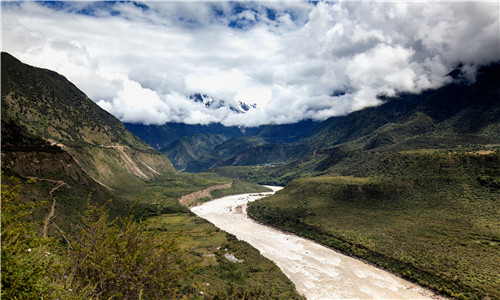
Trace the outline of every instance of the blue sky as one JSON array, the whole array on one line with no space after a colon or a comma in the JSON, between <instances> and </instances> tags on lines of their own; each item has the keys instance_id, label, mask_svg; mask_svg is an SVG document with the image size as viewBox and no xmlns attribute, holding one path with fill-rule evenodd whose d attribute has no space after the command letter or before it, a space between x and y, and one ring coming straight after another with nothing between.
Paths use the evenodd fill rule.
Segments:
<instances>
[{"instance_id":1,"label":"blue sky","mask_svg":"<svg viewBox=\"0 0 500 300\"><path fill-rule=\"evenodd\" d=\"M2 49L29 64L55 70L65 76L102 107L123 121L148 124L162 124L166 122L206 123L217 122L227 125L257 126L263 124L291 123L306 119L320 120L380 104L379 96L393 96L403 92L417 93L423 90L439 87L452 81L447 74L461 63L467 80L473 81L478 66L500 60L499 2L395 2L373 3L349 2L228 2L224 1L178 2L168 1L126 2L2 2ZM196 92L222 101L226 104L210 107L191 99ZM257 105L245 113L236 113L230 106L237 107L239 102Z\"/></svg>"}]
</instances>

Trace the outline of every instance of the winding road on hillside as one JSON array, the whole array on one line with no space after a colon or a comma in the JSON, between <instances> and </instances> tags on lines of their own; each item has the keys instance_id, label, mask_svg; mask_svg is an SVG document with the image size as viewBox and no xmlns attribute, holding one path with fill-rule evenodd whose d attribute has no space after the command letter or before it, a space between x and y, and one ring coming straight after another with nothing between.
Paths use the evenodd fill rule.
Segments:
<instances>
[{"instance_id":1,"label":"winding road on hillside","mask_svg":"<svg viewBox=\"0 0 500 300\"><path fill-rule=\"evenodd\" d=\"M272 193L262 193L260 194L245 194L226 197L214 200L192 208L191 209L195 214L211 222L218 227L249 243L260 251L262 255L275 262L283 272L287 276L294 282L299 293L303 295L308 299L441 299L432 292L364 262L342 254L318 244L312 241L259 224L247 217L246 210L247 203L261 198ZM275 191L281 188L271 187Z\"/></svg>"}]
</instances>

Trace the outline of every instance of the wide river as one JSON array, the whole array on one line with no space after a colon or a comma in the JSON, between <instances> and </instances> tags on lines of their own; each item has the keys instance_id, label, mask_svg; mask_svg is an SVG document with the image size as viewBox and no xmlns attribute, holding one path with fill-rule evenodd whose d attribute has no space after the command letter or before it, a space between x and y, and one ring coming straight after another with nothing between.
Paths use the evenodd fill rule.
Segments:
<instances>
[{"instance_id":1,"label":"wide river","mask_svg":"<svg viewBox=\"0 0 500 300\"><path fill-rule=\"evenodd\" d=\"M244 194L226 197L214 200L192 208L191 209L195 214L209 221L219 228L234 235L239 239L247 242L260 251L262 255L273 261L295 284L298 292L308 299L440 299L434 293L398 277L393 274L351 257L347 256L309 240L259 224L247 217L246 210L247 203L261 198L272 193L262 193L260 194ZM276 192L280 187L270 187Z\"/></svg>"}]
</instances>

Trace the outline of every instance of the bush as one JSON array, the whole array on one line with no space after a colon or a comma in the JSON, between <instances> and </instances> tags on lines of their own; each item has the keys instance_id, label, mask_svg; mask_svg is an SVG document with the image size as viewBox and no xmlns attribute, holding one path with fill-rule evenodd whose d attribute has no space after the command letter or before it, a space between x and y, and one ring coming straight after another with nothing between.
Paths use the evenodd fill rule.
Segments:
<instances>
[{"instance_id":1,"label":"bush","mask_svg":"<svg viewBox=\"0 0 500 300\"><path fill-rule=\"evenodd\" d=\"M187 261L178 244L178 234L158 233L154 231L148 231L143 223L134 223L132 215L124 219L120 218L110 221L107 209L90 204L83 218L83 225L79 227L79 238L73 243L73 248L70 252L68 264L71 278L73 278L74 289L86 290L86 297L131 299L148 298L169 298L176 294L176 287L193 268ZM91 286L90 293L87 286Z\"/></svg>"},{"instance_id":2,"label":"bush","mask_svg":"<svg viewBox=\"0 0 500 300\"><path fill-rule=\"evenodd\" d=\"M48 295L52 288L46 275L50 270L53 265L52 257L46 246L48 240L43 240L36 232L35 224L28 219L32 214L37 205L33 203L26 204L19 202L19 194L21 187L21 181L13 177L6 177L2 172L1 197L1 270L1 298L8 299L42 299Z\"/></svg>"},{"instance_id":3,"label":"bush","mask_svg":"<svg viewBox=\"0 0 500 300\"><path fill-rule=\"evenodd\" d=\"M1 259L1 298L10 299L111 299L158 299L175 298L179 284L194 269L194 265L188 262L185 252L179 248L178 239L179 234L148 230L144 224L135 222L133 217L110 219L108 210L104 207L89 204L80 225L76 226L75 236L69 239L69 244L62 244L51 238L42 238L32 214L46 202L21 202L19 195L23 183L17 178L5 176L2 172L1 201Z\"/></svg>"}]
</instances>

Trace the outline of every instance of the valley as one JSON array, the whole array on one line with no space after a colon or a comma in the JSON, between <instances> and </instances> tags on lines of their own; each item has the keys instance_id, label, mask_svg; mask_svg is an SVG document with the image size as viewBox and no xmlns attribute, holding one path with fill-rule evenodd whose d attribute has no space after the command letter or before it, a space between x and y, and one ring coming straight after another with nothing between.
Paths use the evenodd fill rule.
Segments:
<instances>
[{"instance_id":1,"label":"valley","mask_svg":"<svg viewBox=\"0 0 500 300\"><path fill-rule=\"evenodd\" d=\"M373 299L377 298L390 299L443 299L431 292L402 279L390 273L377 268L367 263L339 253L304 238L256 223L246 215L246 207L248 202L259 203L259 198L268 196L272 193L260 193L229 196L211 201L192 208L191 209L194 213L214 224L219 228L233 234L239 239L247 242L259 250L261 254L275 262L280 268L295 284L299 293L310 299ZM272 187L274 192L282 188Z\"/></svg>"},{"instance_id":2,"label":"valley","mask_svg":"<svg viewBox=\"0 0 500 300\"><path fill-rule=\"evenodd\" d=\"M293 124L273 124L254 127L226 127L220 124L196 125L169 123L162 125L124 124L101 108L64 77L52 71L29 66L3 51L2 56L2 241L2 293L2 297L21 295L26 298L37 298L49 293L62 298L159 298L164 297L226 299L289 299L316 298L417 297L431 295L412 284L417 283L441 295L461 299L498 299L500 232L500 119L499 85L500 64L482 67L475 83L467 85L457 82L418 94L404 94L380 99L383 104L321 121L304 120ZM212 207L227 200L204 203L210 200L230 195L269 192L263 185L279 185L285 187L272 196L247 204L250 218L276 229L250 227L259 225L244 216L246 200L231 206ZM193 214L188 208L219 225L221 212L230 213L226 223L219 228ZM371 264L394 273L413 283L372 271ZM326 283L315 277L316 267L324 269ZM330 249L364 260L367 264L341 256ZM130 275L127 260L138 270L136 275ZM298 259L285 262L280 251ZM312 241L332 249L304 245ZM305 252L320 251L316 256L305 256ZM116 272L103 272L111 265L115 266ZM133 279L123 282L122 272ZM160 269L161 261L172 262ZM101 233L88 238L92 230Z\"/></svg>"},{"instance_id":3,"label":"valley","mask_svg":"<svg viewBox=\"0 0 500 300\"><path fill-rule=\"evenodd\" d=\"M62 76L54 72L26 65L3 51L2 56L2 233L2 298L36 299L49 296L62 299L117 298L202 298L204 293L222 298L254 298L279 297L289 299L301 299L291 281L270 261L261 256L254 248L193 215L187 208L179 203L179 199L202 190L207 191L194 199L199 202L229 194L266 191L263 186L210 173L177 174L168 159L125 129L122 123L99 107ZM236 264L221 256L215 248L229 249L249 263Z\"/></svg>"}]
</instances>

